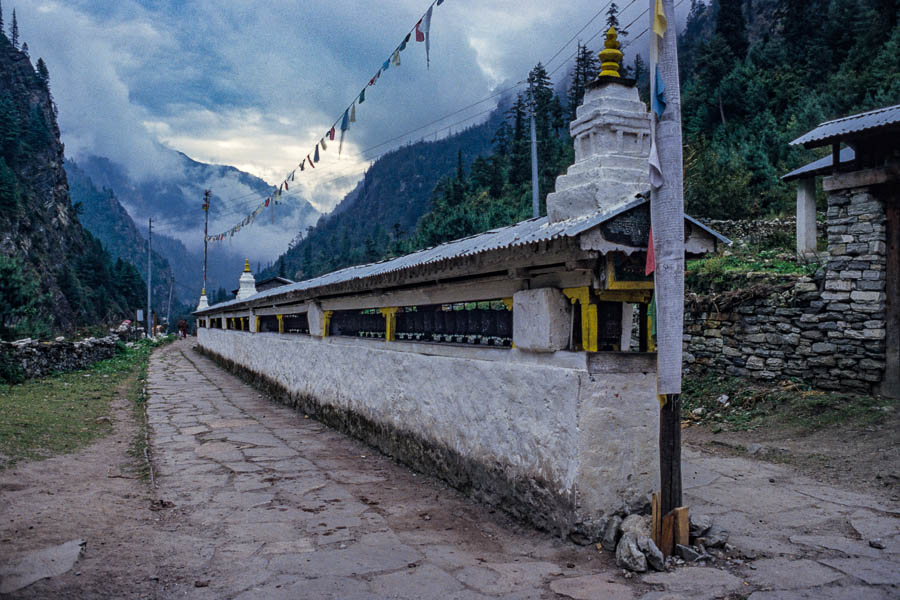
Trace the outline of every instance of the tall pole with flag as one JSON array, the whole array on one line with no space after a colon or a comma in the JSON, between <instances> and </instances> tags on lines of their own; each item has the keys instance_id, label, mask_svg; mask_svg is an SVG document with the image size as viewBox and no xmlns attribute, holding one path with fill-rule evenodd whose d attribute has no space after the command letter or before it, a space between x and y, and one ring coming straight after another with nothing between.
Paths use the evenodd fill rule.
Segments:
<instances>
[{"instance_id":1,"label":"tall pole with flag","mask_svg":"<svg viewBox=\"0 0 900 600\"><path fill-rule=\"evenodd\" d=\"M654 266L658 375L658 390L660 405L660 464L661 486L660 507L663 515L682 505L680 420L684 297L684 222L682 138L677 48L677 35L674 16L674 0L649 0L652 33L650 37L651 101L652 112L650 169L651 189L651 220Z\"/></svg>"}]
</instances>

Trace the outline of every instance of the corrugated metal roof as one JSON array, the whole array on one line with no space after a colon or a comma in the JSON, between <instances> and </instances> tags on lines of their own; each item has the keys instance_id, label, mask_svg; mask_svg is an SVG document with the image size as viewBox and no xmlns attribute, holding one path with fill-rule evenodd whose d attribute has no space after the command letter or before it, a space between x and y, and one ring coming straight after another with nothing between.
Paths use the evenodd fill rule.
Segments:
<instances>
[{"instance_id":1,"label":"corrugated metal roof","mask_svg":"<svg viewBox=\"0 0 900 600\"><path fill-rule=\"evenodd\" d=\"M856 134L869 130L892 125L900 125L900 105L895 105L822 123L815 129L791 142L792 145L802 145L809 147L824 145L833 139L850 134Z\"/></svg>"},{"instance_id":2,"label":"corrugated metal roof","mask_svg":"<svg viewBox=\"0 0 900 600\"><path fill-rule=\"evenodd\" d=\"M551 223L547 217L534 218L509 226L491 230L385 261L349 267L311 279L267 290L245 299L222 302L198 312L206 312L295 292L307 291L327 286L359 280L447 260L480 254L486 252L526 245L567 237L574 237L598 225L647 202L646 198L639 196L613 208L559 222ZM732 244L728 239L686 215L688 220L726 244Z\"/></svg>"},{"instance_id":3,"label":"corrugated metal roof","mask_svg":"<svg viewBox=\"0 0 900 600\"><path fill-rule=\"evenodd\" d=\"M808 177L817 175L830 173L833 161L830 153L829 155L790 172L780 178L784 181L789 181L803 177ZM855 151L851 148L843 148L840 152L840 164L851 163L855 158Z\"/></svg>"}]
</instances>

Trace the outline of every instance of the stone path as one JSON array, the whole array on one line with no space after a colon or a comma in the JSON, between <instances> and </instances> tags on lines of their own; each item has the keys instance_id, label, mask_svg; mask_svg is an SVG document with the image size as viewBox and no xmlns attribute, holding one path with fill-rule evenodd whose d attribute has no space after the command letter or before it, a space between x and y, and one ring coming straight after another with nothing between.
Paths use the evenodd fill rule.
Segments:
<instances>
[{"instance_id":1,"label":"stone path","mask_svg":"<svg viewBox=\"0 0 900 600\"><path fill-rule=\"evenodd\" d=\"M853 597L858 600L900 597L900 511L869 498L792 477L788 469L750 460L718 458L687 452L685 483L692 510L709 514L731 531L734 543L747 557L715 567L689 567L626 579L611 555L537 532L467 498L430 478L419 476L365 446L272 401L190 349L190 340L168 346L153 355L148 380L148 407L159 499L163 501L157 528L167 550L156 556L159 598L436 598L465 600L487 598L572 598L633 599L747 597L757 600ZM868 539L882 537L885 550L870 548Z\"/></svg>"}]
</instances>

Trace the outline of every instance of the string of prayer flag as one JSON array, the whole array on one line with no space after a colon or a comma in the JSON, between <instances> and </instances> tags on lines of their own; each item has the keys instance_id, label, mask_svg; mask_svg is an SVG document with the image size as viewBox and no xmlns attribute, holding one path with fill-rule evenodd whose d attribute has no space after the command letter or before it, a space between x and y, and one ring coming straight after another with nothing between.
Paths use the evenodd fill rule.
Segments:
<instances>
[{"instance_id":1,"label":"string of prayer flag","mask_svg":"<svg viewBox=\"0 0 900 600\"><path fill-rule=\"evenodd\" d=\"M402 39L376 72L344 111L342 115L316 144L313 152L307 154L268 197L237 225L222 233L206 236L206 241L221 241L232 237L244 227L252 224L263 209L270 208L274 211L274 206L278 205L283 191L289 190L289 182L295 182L297 167L303 173L307 165L314 169L320 160L320 151L327 151L326 137L330 142L335 139L337 125L340 124L339 157L340 157L345 136L352 123L357 123L356 108L357 103L361 105L366 101L366 88L374 86L384 72L392 66L397 67L402 66L400 53L407 49L408 42L415 36L415 42L425 42L426 58L426 66L430 69L430 33L434 6L441 6L445 0L433 0L426 11L418 20L415 25ZM664 12L662 16L664 22L665 17ZM209 210L206 205L203 210Z\"/></svg>"}]
</instances>

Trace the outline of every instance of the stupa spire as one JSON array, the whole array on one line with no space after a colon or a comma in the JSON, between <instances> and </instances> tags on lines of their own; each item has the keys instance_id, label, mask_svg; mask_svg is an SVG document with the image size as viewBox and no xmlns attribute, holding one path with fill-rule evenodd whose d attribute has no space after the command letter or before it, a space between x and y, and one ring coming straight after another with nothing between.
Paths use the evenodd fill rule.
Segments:
<instances>
[{"instance_id":1,"label":"stupa spire","mask_svg":"<svg viewBox=\"0 0 900 600\"><path fill-rule=\"evenodd\" d=\"M619 71L620 71L623 54L620 49L620 44L617 39L617 33L614 27L610 27L606 34L604 48L598 55L601 61L601 71L597 77L609 76L610 77L620 77Z\"/></svg>"}]
</instances>

